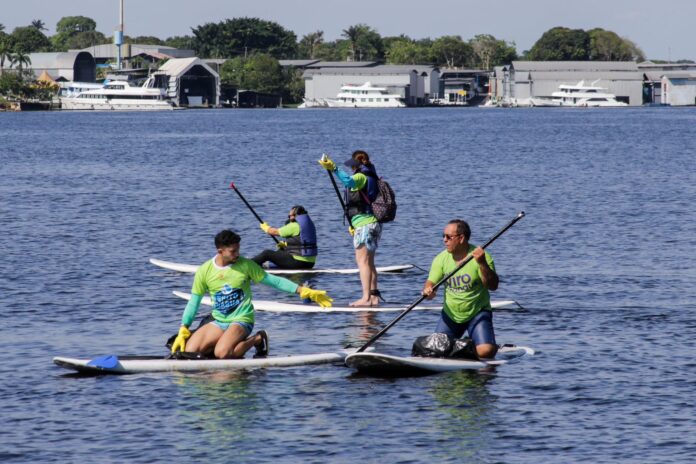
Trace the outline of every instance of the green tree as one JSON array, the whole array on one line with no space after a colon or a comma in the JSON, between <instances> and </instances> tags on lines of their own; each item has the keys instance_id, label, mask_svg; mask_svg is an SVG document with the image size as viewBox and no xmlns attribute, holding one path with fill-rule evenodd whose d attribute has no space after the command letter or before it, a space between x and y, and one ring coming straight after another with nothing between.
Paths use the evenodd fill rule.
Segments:
<instances>
[{"instance_id":1,"label":"green tree","mask_svg":"<svg viewBox=\"0 0 696 464\"><path fill-rule=\"evenodd\" d=\"M432 51L437 65L450 68L465 67L470 66L473 60L473 50L471 46L462 40L460 36L443 36L434 41L432 47Z\"/></svg>"},{"instance_id":2,"label":"green tree","mask_svg":"<svg viewBox=\"0 0 696 464\"><path fill-rule=\"evenodd\" d=\"M15 52L31 53L36 52L41 52L50 50L51 44L48 38L39 30L31 26L25 27L17 27L9 37L10 44Z\"/></svg>"},{"instance_id":3,"label":"green tree","mask_svg":"<svg viewBox=\"0 0 696 464\"><path fill-rule=\"evenodd\" d=\"M517 58L517 53L514 44L509 44L505 41L496 39L494 36L486 34L477 35L469 41L473 51L474 57L474 65L483 69L490 69L495 66L512 63L511 62Z\"/></svg>"},{"instance_id":4,"label":"green tree","mask_svg":"<svg viewBox=\"0 0 696 464\"><path fill-rule=\"evenodd\" d=\"M58 51L66 51L69 47L68 43L73 36L90 31L96 31L96 22L90 18L82 16L70 16L61 18L56 25L56 34L51 39L54 49Z\"/></svg>"},{"instance_id":5,"label":"green tree","mask_svg":"<svg viewBox=\"0 0 696 464\"><path fill-rule=\"evenodd\" d=\"M320 30L304 35L299 43L298 48L298 56L301 58L314 59L317 55L319 48L324 42L323 36L324 32Z\"/></svg>"},{"instance_id":6,"label":"green tree","mask_svg":"<svg viewBox=\"0 0 696 464\"><path fill-rule=\"evenodd\" d=\"M405 38L407 39L391 40L386 48L385 53L386 62L390 64L428 64L432 62L430 46Z\"/></svg>"},{"instance_id":7,"label":"green tree","mask_svg":"<svg viewBox=\"0 0 696 464\"><path fill-rule=\"evenodd\" d=\"M12 73L8 72L0 75L0 95L9 96L22 95L25 86L23 77L18 73Z\"/></svg>"},{"instance_id":8,"label":"green tree","mask_svg":"<svg viewBox=\"0 0 696 464\"><path fill-rule=\"evenodd\" d=\"M19 50L12 54L11 53L10 61L12 66L16 67L19 71L21 75L24 68L31 65L31 60L29 54Z\"/></svg>"},{"instance_id":9,"label":"green tree","mask_svg":"<svg viewBox=\"0 0 696 464\"><path fill-rule=\"evenodd\" d=\"M305 84L302 70L292 67L283 69L283 84L282 93L283 101L289 103L301 103L305 90Z\"/></svg>"},{"instance_id":10,"label":"green tree","mask_svg":"<svg viewBox=\"0 0 696 464\"><path fill-rule=\"evenodd\" d=\"M590 37L583 29L570 29L563 27L555 27L545 32L537 42L531 48L526 58L530 60L541 61L587 61L590 57Z\"/></svg>"},{"instance_id":11,"label":"green tree","mask_svg":"<svg viewBox=\"0 0 696 464\"><path fill-rule=\"evenodd\" d=\"M31 25L33 27L40 31L43 31L47 30L43 21L39 19L35 20L32 20Z\"/></svg>"},{"instance_id":12,"label":"green tree","mask_svg":"<svg viewBox=\"0 0 696 464\"><path fill-rule=\"evenodd\" d=\"M180 49L193 50L195 49L194 40L195 40L193 36L176 36L167 38L164 42L164 45L175 48Z\"/></svg>"},{"instance_id":13,"label":"green tree","mask_svg":"<svg viewBox=\"0 0 696 464\"><path fill-rule=\"evenodd\" d=\"M357 24L342 31L342 36L346 38L348 42L350 53L345 56L353 61L378 60L384 58L384 47L381 36L376 30L365 24Z\"/></svg>"},{"instance_id":14,"label":"green tree","mask_svg":"<svg viewBox=\"0 0 696 464\"><path fill-rule=\"evenodd\" d=\"M255 54L245 58L241 56L232 59L225 62L220 71L220 76L223 83L230 85L238 89L251 90L259 92L277 94L281 93L283 84L283 78L282 69L277 59L268 54Z\"/></svg>"},{"instance_id":15,"label":"green tree","mask_svg":"<svg viewBox=\"0 0 696 464\"><path fill-rule=\"evenodd\" d=\"M164 41L154 36L136 36L134 37L127 37L124 39L126 43L136 44L151 45L165 45Z\"/></svg>"},{"instance_id":16,"label":"green tree","mask_svg":"<svg viewBox=\"0 0 696 464\"><path fill-rule=\"evenodd\" d=\"M99 31L91 30L90 31L80 32L70 37L65 43L66 49L82 49L102 44L107 44L112 41Z\"/></svg>"},{"instance_id":17,"label":"green tree","mask_svg":"<svg viewBox=\"0 0 696 464\"><path fill-rule=\"evenodd\" d=\"M279 59L295 57L297 50L296 35L292 32L285 29L277 23L256 18L237 18L217 23L208 23L191 30L194 36L194 49L200 57L220 58L250 55L254 53L264 53Z\"/></svg>"},{"instance_id":18,"label":"green tree","mask_svg":"<svg viewBox=\"0 0 696 464\"><path fill-rule=\"evenodd\" d=\"M12 48L8 40L4 39L0 35L0 77L4 73L4 69L5 61L10 61L12 56Z\"/></svg>"}]
</instances>

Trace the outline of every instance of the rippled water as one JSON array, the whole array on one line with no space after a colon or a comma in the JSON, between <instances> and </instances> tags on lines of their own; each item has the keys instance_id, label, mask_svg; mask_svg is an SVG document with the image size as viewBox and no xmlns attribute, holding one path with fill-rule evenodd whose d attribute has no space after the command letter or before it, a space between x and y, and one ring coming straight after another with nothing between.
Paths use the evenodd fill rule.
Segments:
<instances>
[{"instance_id":1,"label":"rippled water","mask_svg":"<svg viewBox=\"0 0 696 464\"><path fill-rule=\"evenodd\" d=\"M375 111L190 111L152 114L60 113L0 114L0 289L4 311L0 371L2 407L0 458L5 462L518 462L687 462L696 455L694 410L696 313L696 175L693 138L696 113L694 109L541 110L411 109ZM533 346L539 354L491 372L466 372L390 380L360 377L337 365L193 375L160 374L88 378L73 377L50 362L54 355L164 354L163 341L176 331L184 305L170 291L190 289L192 277L153 267L148 257L198 264L214 255L213 234L228 226L240 232L248 256L273 243L259 231L256 220L228 187L231 180L270 224L281 224L290 206L303 203L318 224L322 267L354 267L352 251L332 185L315 161L324 150L340 160L359 147L366 150L397 192L399 219L386 227L377 259L379 265L413 263L425 268L441 247L441 229L450 218L463 217L473 226L472 241L482 243L522 209L528 215L490 248L503 283L494 298L518 300L527 310L497 312L495 322L498 341ZM269 331L272 355L314 353L364 341L395 315L257 314L257 326ZM416 336L432 332L438 314L413 312L375 344L380 351L405 354ZM388 300L415 301L426 275L419 271L381 277L380 287ZM327 275L315 278L314 285L345 301L359 297L359 277ZM255 296L292 302L294 298L256 286Z\"/></svg>"}]
</instances>

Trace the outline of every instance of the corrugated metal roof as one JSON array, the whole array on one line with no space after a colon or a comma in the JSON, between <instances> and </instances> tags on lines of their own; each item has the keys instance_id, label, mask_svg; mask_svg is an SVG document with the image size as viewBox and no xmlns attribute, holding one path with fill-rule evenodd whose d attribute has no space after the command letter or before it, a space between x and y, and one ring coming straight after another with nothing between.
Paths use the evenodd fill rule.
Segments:
<instances>
[{"instance_id":1,"label":"corrugated metal roof","mask_svg":"<svg viewBox=\"0 0 696 464\"><path fill-rule=\"evenodd\" d=\"M34 69L67 69L72 70L74 67L76 59L80 52L60 52L58 53L32 53L28 55L32 63L27 67Z\"/></svg>"},{"instance_id":2,"label":"corrugated metal roof","mask_svg":"<svg viewBox=\"0 0 696 464\"><path fill-rule=\"evenodd\" d=\"M202 66L216 77L219 77L217 72L216 72L202 60L196 57L190 58L180 58L170 59L159 68L158 72L172 76L182 75L191 68L196 65Z\"/></svg>"},{"instance_id":3,"label":"corrugated metal roof","mask_svg":"<svg viewBox=\"0 0 696 464\"><path fill-rule=\"evenodd\" d=\"M515 81L522 81L531 76L532 81L543 80L561 80L576 83L580 80L594 80L598 79L607 80L618 80L643 81L643 73L638 71L632 72L610 71L593 71L589 70L560 72L556 71L532 71L532 72L516 70L515 75Z\"/></svg>"},{"instance_id":4,"label":"corrugated metal roof","mask_svg":"<svg viewBox=\"0 0 696 464\"><path fill-rule=\"evenodd\" d=\"M330 68L328 67L341 68L347 67L351 68L364 67L376 66L378 63L371 61L360 62L350 61L320 61L308 66L310 68Z\"/></svg>"},{"instance_id":5,"label":"corrugated metal roof","mask_svg":"<svg viewBox=\"0 0 696 464\"><path fill-rule=\"evenodd\" d=\"M294 60L279 60L280 66L287 66L304 67L320 62L320 60L316 59L298 59Z\"/></svg>"},{"instance_id":6,"label":"corrugated metal roof","mask_svg":"<svg viewBox=\"0 0 696 464\"><path fill-rule=\"evenodd\" d=\"M381 65L382 66L370 67L338 68L326 68L314 69L311 67L305 70L305 75L389 75L402 75L409 74L414 72L419 74L424 72L429 73L437 68L430 67Z\"/></svg>"},{"instance_id":7,"label":"corrugated metal roof","mask_svg":"<svg viewBox=\"0 0 696 464\"><path fill-rule=\"evenodd\" d=\"M622 62L616 61L512 61L512 67L517 71L557 71L561 72L568 71L637 71L638 67L635 61Z\"/></svg>"}]
</instances>

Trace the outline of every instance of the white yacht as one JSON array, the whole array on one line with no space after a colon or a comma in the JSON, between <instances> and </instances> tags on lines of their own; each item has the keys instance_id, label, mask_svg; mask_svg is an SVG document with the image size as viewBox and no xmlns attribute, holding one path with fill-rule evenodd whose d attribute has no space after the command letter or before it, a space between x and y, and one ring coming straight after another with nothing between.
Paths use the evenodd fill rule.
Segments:
<instances>
[{"instance_id":1,"label":"white yacht","mask_svg":"<svg viewBox=\"0 0 696 464\"><path fill-rule=\"evenodd\" d=\"M95 89L86 89L78 92L74 95L60 97L62 109L73 110L123 110L132 111L155 110L174 110L174 104L166 98L165 90L154 87L154 77L150 76L141 87L131 86L127 81L111 81Z\"/></svg>"},{"instance_id":2,"label":"white yacht","mask_svg":"<svg viewBox=\"0 0 696 464\"><path fill-rule=\"evenodd\" d=\"M400 94L393 93L389 93L386 87L373 86L369 81L361 85L356 85L348 84L341 87L340 91L335 99L323 99L328 107L337 108L394 108L405 107L406 105Z\"/></svg>"},{"instance_id":3,"label":"white yacht","mask_svg":"<svg viewBox=\"0 0 696 464\"><path fill-rule=\"evenodd\" d=\"M593 82L592 85L585 85L583 80L574 85L561 84L558 91L552 93L552 97L550 100L537 98L532 100L533 106L549 106L572 107L623 107L628 106L627 103L618 101L615 95L610 93L606 92L606 88L595 86L597 81Z\"/></svg>"}]
</instances>

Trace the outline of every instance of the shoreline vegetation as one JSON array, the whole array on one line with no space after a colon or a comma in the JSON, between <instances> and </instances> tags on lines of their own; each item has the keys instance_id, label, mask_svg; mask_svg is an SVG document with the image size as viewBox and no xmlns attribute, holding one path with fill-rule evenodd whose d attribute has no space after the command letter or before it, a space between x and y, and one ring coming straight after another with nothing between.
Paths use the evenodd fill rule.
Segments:
<instances>
[{"instance_id":1,"label":"shoreline vegetation","mask_svg":"<svg viewBox=\"0 0 696 464\"><path fill-rule=\"evenodd\" d=\"M586 30L555 27L543 33L530 49L518 54L515 42L500 39L488 34L480 34L466 40L460 35L448 35L435 38L414 39L404 34L382 37L377 30L366 24L352 25L343 30L340 39L330 41L324 40L324 31L318 30L298 38L296 34L275 22L256 18L241 17L192 27L192 34L161 39L153 36L125 36L125 43L167 46L191 50L201 59L226 59L220 70L221 85L281 96L284 103L291 107L300 104L304 95L304 83L301 69L280 66L279 60L300 59L330 61L369 61L386 64L431 65L444 68L489 70L516 60L547 61L645 61L646 57L640 47L629 39L600 28ZM29 26L16 27L10 34L0 23L0 110L13 107L13 102L47 102L54 98L57 88L54 83L37 80L31 69L31 52L61 52L112 43L112 38L98 31L95 20L84 16L67 16L58 21L55 35L46 35L47 28L42 20L36 19ZM126 68L158 69L167 59L147 61L142 55L125 60ZM104 78L107 71L99 67L99 78ZM680 60L675 63L692 63L692 60Z\"/></svg>"}]
</instances>

